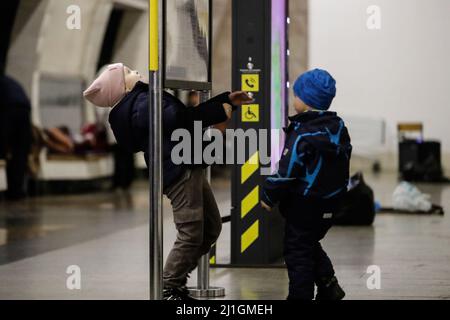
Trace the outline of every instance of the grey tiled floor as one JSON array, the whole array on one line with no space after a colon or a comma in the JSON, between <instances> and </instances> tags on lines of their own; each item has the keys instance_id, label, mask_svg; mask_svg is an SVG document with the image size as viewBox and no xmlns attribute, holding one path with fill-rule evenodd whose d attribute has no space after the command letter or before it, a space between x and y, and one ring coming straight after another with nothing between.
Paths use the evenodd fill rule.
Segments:
<instances>
[{"instance_id":1,"label":"grey tiled floor","mask_svg":"<svg viewBox=\"0 0 450 320\"><path fill-rule=\"evenodd\" d=\"M0 299L148 299L148 257L147 190L142 182L133 187L132 194L106 193L60 197L44 197L13 205L0 204ZM333 260L339 279L346 291L348 299L450 299L450 217L446 216L380 214L372 227L333 227L324 242L324 246ZM211 270L211 284L226 287L226 299L283 299L287 293L287 277L285 269L241 269L217 268ZM390 205L390 196L396 184L395 174L384 174L377 177L368 175L367 181L375 190L377 199L385 205ZM446 210L450 210L450 185L418 185L422 190L431 194L434 202L442 204ZM82 275L82 289L70 291L66 287L66 267L74 264L80 266ZM222 213L229 214L229 185L224 181L215 181L214 187ZM170 206L165 202L164 250L166 255L175 237L175 232L171 222ZM369 265L378 265L381 269L381 290L369 290L366 285L367 275L366 270ZM229 225L225 225L218 246L218 262L229 262ZM196 284L196 275L195 271L189 283Z\"/></svg>"}]
</instances>

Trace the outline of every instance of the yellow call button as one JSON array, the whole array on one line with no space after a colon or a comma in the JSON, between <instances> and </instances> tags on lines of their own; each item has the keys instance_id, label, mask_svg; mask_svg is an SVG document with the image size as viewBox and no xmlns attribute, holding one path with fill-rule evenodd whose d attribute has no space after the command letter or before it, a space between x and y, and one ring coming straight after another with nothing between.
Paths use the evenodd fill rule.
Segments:
<instances>
[{"instance_id":1,"label":"yellow call button","mask_svg":"<svg viewBox=\"0 0 450 320\"><path fill-rule=\"evenodd\" d=\"M242 83L242 90L248 92L259 92L259 74L242 74L242 79L241 77Z\"/></svg>"}]
</instances>

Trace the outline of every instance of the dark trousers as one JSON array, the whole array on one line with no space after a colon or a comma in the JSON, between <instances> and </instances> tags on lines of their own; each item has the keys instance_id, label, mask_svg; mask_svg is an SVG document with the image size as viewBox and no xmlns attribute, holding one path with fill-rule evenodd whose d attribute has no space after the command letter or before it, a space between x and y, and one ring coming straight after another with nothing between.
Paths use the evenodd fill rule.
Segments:
<instances>
[{"instance_id":1,"label":"dark trousers","mask_svg":"<svg viewBox=\"0 0 450 320\"><path fill-rule=\"evenodd\" d=\"M28 157L31 147L32 140L31 127L30 110L26 108L16 107L12 107L7 110L0 113L0 143L0 158L6 158L7 166L7 181L8 185L7 196L12 199L18 199L25 196L25 183L27 168Z\"/></svg>"},{"instance_id":2,"label":"dark trousers","mask_svg":"<svg viewBox=\"0 0 450 320\"><path fill-rule=\"evenodd\" d=\"M210 251L211 246L215 243L220 234L222 226L221 218L219 210L209 183L206 178L202 168L188 169L182 178L173 185L168 188L165 192L171 202L175 224L178 232L176 240L167 258L164 269L163 275L164 287L169 288L180 287L185 285L190 272L196 268L199 258Z\"/></svg>"},{"instance_id":3,"label":"dark trousers","mask_svg":"<svg viewBox=\"0 0 450 320\"><path fill-rule=\"evenodd\" d=\"M288 299L312 300L314 296L314 284L319 282L320 278L329 278L335 275L332 263L320 243L332 225L332 219L330 215L336 208L336 201L332 200L306 200L295 196L291 196L280 206L280 210L286 220L285 228L284 249L284 258L287 266L289 279L289 294Z\"/></svg>"}]
</instances>

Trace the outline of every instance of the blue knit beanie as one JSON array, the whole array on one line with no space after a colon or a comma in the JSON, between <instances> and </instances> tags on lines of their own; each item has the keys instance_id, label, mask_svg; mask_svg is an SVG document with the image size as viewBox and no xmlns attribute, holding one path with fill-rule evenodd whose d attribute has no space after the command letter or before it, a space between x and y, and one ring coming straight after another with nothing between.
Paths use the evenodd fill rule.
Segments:
<instances>
[{"instance_id":1,"label":"blue knit beanie","mask_svg":"<svg viewBox=\"0 0 450 320\"><path fill-rule=\"evenodd\" d=\"M301 75L296 81L293 88L295 95L301 99L305 104L313 108L321 110L328 110L336 94L336 81L327 71L320 69L314 69Z\"/></svg>"}]
</instances>

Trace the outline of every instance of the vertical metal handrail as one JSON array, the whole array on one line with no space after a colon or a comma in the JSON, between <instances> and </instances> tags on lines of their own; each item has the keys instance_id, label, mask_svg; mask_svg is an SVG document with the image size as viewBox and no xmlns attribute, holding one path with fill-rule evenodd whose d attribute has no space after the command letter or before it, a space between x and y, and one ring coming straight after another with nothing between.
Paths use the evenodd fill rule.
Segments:
<instances>
[{"instance_id":1,"label":"vertical metal handrail","mask_svg":"<svg viewBox=\"0 0 450 320\"><path fill-rule=\"evenodd\" d=\"M198 262L197 275L197 288L189 288L191 294L196 297L202 297L206 298L215 297L220 297L225 295L225 289L220 287L210 287L210 258L209 253L207 253L201 257ZM201 97L202 102L211 98L211 91L203 91L204 97ZM206 176L208 183L211 183L211 167L206 168Z\"/></svg>"},{"instance_id":2,"label":"vertical metal handrail","mask_svg":"<svg viewBox=\"0 0 450 320\"><path fill-rule=\"evenodd\" d=\"M162 78L161 66L162 56L162 32L163 28L162 9L162 0L149 0L149 79L150 83L149 90L149 125L149 150L148 154L149 176L149 242L150 300L162 300L163 278L162 274L163 266L163 219L162 196Z\"/></svg>"}]
</instances>

